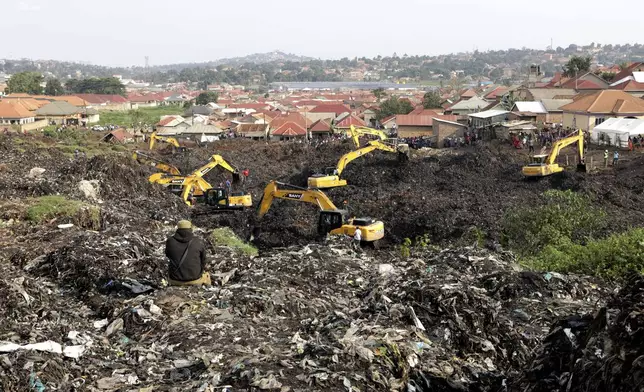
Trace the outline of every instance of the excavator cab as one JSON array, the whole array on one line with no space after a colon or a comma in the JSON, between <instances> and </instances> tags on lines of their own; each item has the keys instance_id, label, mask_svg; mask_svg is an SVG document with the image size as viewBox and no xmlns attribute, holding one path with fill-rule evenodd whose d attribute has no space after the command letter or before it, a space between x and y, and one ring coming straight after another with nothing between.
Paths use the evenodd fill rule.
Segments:
<instances>
[{"instance_id":1,"label":"excavator cab","mask_svg":"<svg viewBox=\"0 0 644 392\"><path fill-rule=\"evenodd\" d=\"M205 194L205 204L216 209L229 210L239 210L245 207L252 207L252 198L250 194L246 194L242 192L233 192L229 194L226 188L209 188Z\"/></svg>"},{"instance_id":2,"label":"excavator cab","mask_svg":"<svg viewBox=\"0 0 644 392\"><path fill-rule=\"evenodd\" d=\"M341 228L346 220L347 215L347 211L343 210L324 210L320 212L318 223L318 235L325 235L329 233L334 230Z\"/></svg>"}]
</instances>

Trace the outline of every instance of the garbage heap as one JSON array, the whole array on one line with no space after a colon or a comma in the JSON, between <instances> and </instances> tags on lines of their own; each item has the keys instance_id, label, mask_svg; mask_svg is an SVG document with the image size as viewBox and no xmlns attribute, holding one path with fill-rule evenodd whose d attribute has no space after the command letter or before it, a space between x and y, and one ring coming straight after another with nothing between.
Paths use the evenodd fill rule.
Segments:
<instances>
[{"instance_id":1,"label":"garbage heap","mask_svg":"<svg viewBox=\"0 0 644 392\"><path fill-rule=\"evenodd\" d=\"M439 250L429 247L400 252L355 253L342 239L323 244L277 249L256 258L238 255L228 248L215 247L211 266L214 286L208 289L163 287L162 276L152 273L147 264L154 256L163 259L161 245L144 254L137 237L88 242L98 249L92 254L92 267L82 272L89 277L76 286L70 283L75 261L85 256L68 249L55 252L36 262L23 265L1 263L0 297L4 298L0 313L0 377L3 390L176 391L236 391L259 390L288 391L498 391L518 377L555 321L570 314L587 314L601 307L610 290L584 277L522 272L511 254L468 248ZM103 264L114 266L111 283L100 279Z\"/></svg>"},{"instance_id":2,"label":"garbage heap","mask_svg":"<svg viewBox=\"0 0 644 392\"><path fill-rule=\"evenodd\" d=\"M595 391L615 392L644 390L644 315L644 277L638 276L632 278L619 293L610 300L607 306L599 309L595 314L573 315L562 319L555 323L537 351L534 360L528 365L525 374L516 382L516 390L529 392L564 391L568 392Z\"/></svg>"}]
</instances>

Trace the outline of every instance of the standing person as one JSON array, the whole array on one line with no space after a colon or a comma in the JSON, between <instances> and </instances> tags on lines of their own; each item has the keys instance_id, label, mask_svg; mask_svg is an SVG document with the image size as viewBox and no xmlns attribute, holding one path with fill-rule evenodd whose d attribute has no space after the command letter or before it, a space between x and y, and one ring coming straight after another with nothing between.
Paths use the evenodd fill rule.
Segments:
<instances>
[{"instance_id":1,"label":"standing person","mask_svg":"<svg viewBox=\"0 0 644 392\"><path fill-rule=\"evenodd\" d=\"M362 235L361 228L356 228L353 238L352 244L355 250L359 250L362 239Z\"/></svg>"},{"instance_id":2,"label":"standing person","mask_svg":"<svg viewBox=\"0 0 644 392\"><path fill-rule=\"evenodd\" d=\"M242 172L242 181L245 183L247 180L249 176L249 171L248 169L244 169Z\"/></svg>"},{"instance_id":3,"label":"standing person","mask_svg":"<svg viewBox=\"0 0 644 392\"><path fill-rule=\"evenodd\" d=\"M535 149L534 148L534 142L533 138L530 138L528 142L529 147L529 151L530 153L534 153Z\"/></svg>"},{"instance_id":4,"label":"standing person","mask_svg":"<svg viewBox=\"0 0 644 392\"><path fill-rule=\"evenodd\" d=\"M607 168L608 162L608 154L609 154L608 150L605 150L604 155L604 167Z\"/></svg>"},{"instance_id":5,"label":"standing person","mask_svg":"<svg viewBox=\"0 0 644 392\"><path fill-rule=\"evenodd\" d=\"M211 286L211 279L209 273L205 271L206 264L207 260L205 247L202 241L193 234L191 221L181 220L178 224L175 234L166 240L165 253L169 260L168 270L169 284L175 286L198 286L202 285Z\"/></svg>"},{"instance_id":6,"label":"standing person","mask_svg":"<svg viewBox=\"0 0 644 392\"><path fill-rule=\"evenodd\" d=\"M613 156L613 166L616 166L618 162L619 156L619 152L616 150L615 149Z\"/></svg>"},{"instance_id":7,"label":"standing person","mask_svg":"<svg viewBox=\"0 0 644 392\"><path fill-rule=\"evenodd\" d=\"M225 183L226 187L227 190L230 195L231 192L231 188L232 184L231 184L230 180L227 179Z\"/></svg>"}]
</instances>

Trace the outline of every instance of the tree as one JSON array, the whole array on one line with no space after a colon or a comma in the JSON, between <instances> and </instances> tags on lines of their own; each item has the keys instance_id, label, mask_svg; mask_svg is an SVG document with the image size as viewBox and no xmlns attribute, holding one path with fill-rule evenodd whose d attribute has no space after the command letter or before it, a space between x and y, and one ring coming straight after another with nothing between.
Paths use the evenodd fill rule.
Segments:
<instances>
[{"instance_id":1,"label":"tree","mask_svg":"<svg viewBox=\"0 0 644 392\"><path fill-rule=\"evenodd\" d=\"M75 79L71 79L66 82L65 86L68 91L72 93L101 94L112 95L120 95L125 96L126 92L125 87L118 78L111 77L107 77L105 78L91 78L79 80Z\"/></svg>"},{"instance_id":2,"label":"tree","mask_svg":"<svg viewBox=\"0 0 644 392\"><path fill-rule=\"evenodd\" d=\"M572 56L568 62L564 66L564 75L568 77L572 77L590 71L590 69L592 58L589 56L585 57L577 56Z\"/></svg>"},{"instance_id":3,"label":"tree","mask_svg":"<svg viewBox=\"0 0 644 392\"><path fill-rule=\"evenodd\" d=\"M423 105L425 109L440 108L441 106L441 101L442 101L440 96L437 92L433 91L432 91L425 93L425 94L423 98Z\"/></svg>"},{"instance_id":4,"label":"tree","mask_svg":"<svg viewBox=\"0 0 644 392\"><path fill-rule=\"evenodd\" d=\"M411 104L408 100L400 100L395 97L391 97L381 103L380 109L377 114L377 119L380 120L389 116L399 114L408 114L413 110L413 106Z\"/></svg>"},{"instance_id":5,"label":"tree","mask_svg":"<svg viewBox=\"0 0 644 392\"><path fill-rule=\"evenodd\" d=\"M208 92L204 92L198 95L196 99L196 104L199 105L205 105L212 102L215 103L218 101L218 94L215 92L210 91Z\"/></svg>"},{"instance_id":6,"label":"tree","mask_svg":"<svg viewBox=\"0 0 644 392\"><path fill-rule=\"evenodd\" d=\"M372 91L372 92L378 101L379 101L386 96L385 90L382 88L377 88L373 90Z\"/></svg>"},{"instance_id":7,"label":"tree","mask_svg":"<svg viewBox=\"0 0 644 392\"><path fill-rule=\"evenodd\" d=\"M13 75L7 82L7 93L14 93L42 94L42 90L41 83L43 82L43 78L41 74L36 72L21 72Z\"/></svg>"},{"instance_id":8,"label":"tree","mask_svg":"<svg viewBox=\"0 0 644 392\"><path fill-rule=\"evenodd\" d=\"M54 78L47 80L45 90L45 95L52 96L59 96L64 94L65 92L63 87L61 83L58 79Z\"/></svg>"}]
</instances>

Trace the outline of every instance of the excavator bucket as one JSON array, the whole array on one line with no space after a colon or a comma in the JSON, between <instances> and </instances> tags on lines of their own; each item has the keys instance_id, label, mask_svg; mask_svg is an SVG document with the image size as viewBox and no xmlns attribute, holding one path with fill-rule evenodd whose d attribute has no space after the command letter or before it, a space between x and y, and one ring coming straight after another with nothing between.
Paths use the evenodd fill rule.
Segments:
<instances>
[{"instance_id":1,"label":"excavator bucket","mask_svg":"<svg viewBox=\"0 0 644 392\"><path fill-rule=\"evenodd\" d=\"M237 170L232 173L233 180L232 183L235 184L239 183L241 180L240 174Z\"/></svg>"},{"instance_id":2,"label":"excavator bucket","mask_svg":"<svg viewBox=\"0 0 644 392\"><path fill-rule=\"evenodd\" d=\"M585 163L579 163L581 164L577 164L577 172L583 172L583 173L587 172L587 168Z\"/></svg>"}]
</instances>

